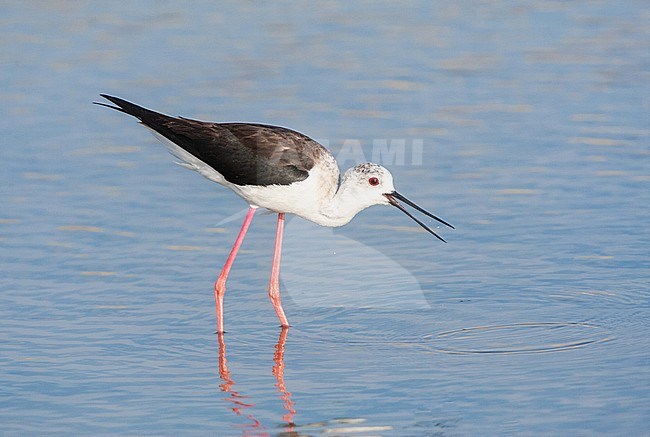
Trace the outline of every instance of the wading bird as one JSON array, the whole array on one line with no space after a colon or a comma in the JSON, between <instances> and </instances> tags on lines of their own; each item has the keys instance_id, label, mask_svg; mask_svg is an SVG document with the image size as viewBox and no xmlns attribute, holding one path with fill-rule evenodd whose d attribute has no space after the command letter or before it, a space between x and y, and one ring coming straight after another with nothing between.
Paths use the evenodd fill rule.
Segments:
<instances>
[{"instance_id":1,"label":"wading bird","mask_svg":"<svg viewBox=\"0 0 650 437\"><path fill-rule=\"evenodd\" d=\"M322 226L337 227L347 224L357 213L373 205L391 205L398 208L427 231L444 242L433 230L406 210L399 201L451 228L450 224L425 210L396 191L391 173L385 168L373 163L360 164L346 171L339 184L340 171L332 154L319 143L300 133L283 127L252 123L214 123L164 115L116 97L100 94L116 106L94 102L135 117L146 127L180 160L179 164L199 173L208 179L231 189L249 204L249 209L235 242L214 286L217 320L217 332L224 333L223 303L226 280L256 210L261 207L278 213L276 237L268 294L282 326L288 327L289 323L281 305L279 283L279 273L285 213L291 213Z\"/></svg>"}]
</instances>

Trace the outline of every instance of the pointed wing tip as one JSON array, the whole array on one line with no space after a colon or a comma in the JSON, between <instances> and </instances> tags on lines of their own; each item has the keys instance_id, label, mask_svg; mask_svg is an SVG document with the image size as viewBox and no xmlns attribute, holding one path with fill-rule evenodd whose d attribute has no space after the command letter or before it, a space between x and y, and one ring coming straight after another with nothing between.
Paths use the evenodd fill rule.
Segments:
<instances>
[{"instance_id":1,"label":"pointed wing tip","mask_svg":"<svg viewBox=\"0 0 650 437\"><path fill-rule=\"evenodd\" d=\"M116 107L102 102L93 101L92 104L93 104L110 108L115 109L120 109Z\"/></svg>"},{"instance_id":2,"label":"pointed wing tip","mask_svg":"<svg viewBox=\"0 0 650 437\"><path fill-rule=\"evenodd\" d=\"M125 112L123 108L119 106L115 106L102 102L93 101L92 103L96 105L102 106L120 111ZM100 93L99 95L112 103L116 104L117 105L116 99L118 99L118 98L108 95L109 94Z\"/></svg>"}]
</instances>

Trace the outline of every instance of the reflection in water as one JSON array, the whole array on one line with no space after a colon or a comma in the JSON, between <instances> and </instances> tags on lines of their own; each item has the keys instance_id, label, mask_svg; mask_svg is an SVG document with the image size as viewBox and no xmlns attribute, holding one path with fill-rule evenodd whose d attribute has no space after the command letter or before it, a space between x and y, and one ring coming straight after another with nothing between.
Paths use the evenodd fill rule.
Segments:
<instances>
[{"instance_id":1,"label":"reflection in water","mask_svg":"<svg viewBox=\"0 0 650 437\"><path fill-rule=\"evenodd\" d=\"M235 383L231 377L227 365L225 340L223 333L218 333L219 353L219 372L220 378L224 381L219 386L222 391L231 395L224 400L234 403L231 409L237 416L241 416L245 410L252 408L255 404L243 401L248 397L232 389ZM247 436L256 435L269 435L263 431L263 428L259 420L255 418L251 412L245 415L252 422L247 424L243 425L243 435Z\"/></svg>"},{"instance_id":2,"label":"reflection in water","mask_svg":"<svg viewBox=\"0 0 650 437\"><path fill-rule=\"evenodd\" d=\"M291 399L291 393L286 388L284 378L284 371L285 367L284 358L286 340L289 328L287 327L282 327L278 341L275 347L273 373L276 378L276 386L281 394L281 398L283 401L283 406L287 413L282 416L282 420L288 425L286 431L289 432L293 431L294 424L293 418L297 411L292 407L296 404Z\"/></svg>"},{"instance_id":3,"label":"reflection in water","mask_svg":"<svg viewBox=\"0 0 650 437\"><path fill-rule=\"evenodd\" d=\"M286 388L284 378L284 371L285 367L284 358L285 346L289 328L284 326L281 330L277 344L275 345L274 362L272 372L276 379L276 386L281 395L283 402L283 406L286 412L281 418L287 425L282 435L293 435L294 425L293 418L297 411L293 408L295 403L291 400L291 394ZM219 355L219 375L223 382L219 386L222 392L230 394L224 399L234 405L230 409L238 416L242 416L246 410L248 410L255 406L253 402L245 401L249 398L232 389L236 382L231 377L227 364L225 339L223 333L218 333ZM244 416L251 421L243 426L242 436L268 436L269 434L259 420L249 411Z\"/></svg>"}]
</instances>

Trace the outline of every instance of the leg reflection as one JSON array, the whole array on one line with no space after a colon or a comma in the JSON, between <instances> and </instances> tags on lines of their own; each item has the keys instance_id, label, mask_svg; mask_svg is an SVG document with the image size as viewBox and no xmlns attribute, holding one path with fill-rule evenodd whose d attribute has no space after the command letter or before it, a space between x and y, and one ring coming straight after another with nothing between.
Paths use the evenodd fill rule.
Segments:
<instances>
[{"instance_id":1,"label":"leg reflection","mask_svg":"<svg viewBox=\"0 0 650 437\"><path fill-rule=\"evenodd\" d=\"M274 364L272 372L276 379L276 386L281 394L281 398L283 401L283 406L287 413L282 416L282 420L287 423L287 431L293 431L295 425L294 422L294 416L297 411L293 408L295 404L291 399L291 393L286 388L284 377L285 364L284 361L285 346L289 327L283 326L281 330L278 342L275 347L274 360L275 366Z\"/></svg>"},{"instance_id":2,"label":"leg reflection","mask_svg":"<svg viewBox=\"0 0 650 437\"><path fill-rule=\"evenodd\" d=\"M223 333L218 333L219 353L219 374L222 382L219 386L222 392L231 394L225 400L233 404L231 409L237 416L242 416L245 410L254 406L255 404L245 401L248 397L233 389L235 382L231 377L227 365L225 340ZM254 435L269 435L262 431L264 429L259 420L255 418L252 413L244 415L252 422L244 425L243 435L247 436Z\"/></svg>"},{"instance_id":3,"label":"leg reflection","mask_svg":"<svg viewBox=\"0 0 650 437\"><path fill-rule=\"evenodd\" d=\"M223 333L218 333L219 355L219 375L222 381L219 386L221 391L230 395L224 399L232 404L231 410L238 416L244 416L252 422L243 425L243 435L248 436L268 436L264 426L254 416L250 411L245 412L256 405L248 401L248 397L234 390L235 383L227 366L225 338ZM289 327L283 327L280 332L278 341L275 346L274 359L274 365L272 369L272 373L276 380L275 386L279 392L283 403L283 407L286 412L282 417L282 420L285 424L284 429L280 435L285 436L291 436L296 435L294 419L296 412L294 408L295 403L291 399L292 394L287 390L284 378L285 364L284 360L286 340L288 335Z\"/></svg>"}]
</instances>

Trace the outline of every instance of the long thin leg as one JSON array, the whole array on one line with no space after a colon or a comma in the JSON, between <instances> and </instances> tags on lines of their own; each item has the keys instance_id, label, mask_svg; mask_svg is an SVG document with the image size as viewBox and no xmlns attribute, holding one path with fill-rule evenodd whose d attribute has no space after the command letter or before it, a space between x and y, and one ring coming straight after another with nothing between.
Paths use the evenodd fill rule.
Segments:
<instances>
[{"instance_id":1,"label":"long thin leg","mask_svg":"<svg viewBox=\"0 0 650 437\"><path fill-rule=\"evenodd\" d=\"M218 327L216 332L221 333L224 333L223 307L223 300L226 289L225 284L230 270L247 231L253 218L256 208L250 207L243 223L240 231L228 257L223 267L219 276L214 285L214 290L216 305L216 311Z\"/></svg>"},{"instance_id":2,"label":"long thin leg","mask_svg":"<svg viewBox=\"0 0 650 437\"><path fill-rule=\"evenodd\" d=\"M285 213L279 213L277 227L273 261L271 274L268 291L269 297L274 307L282 326L286 328L290 326L281 304L280 293L279 278L283 233L285 217Z\"/></svg>"}]
</instances>

